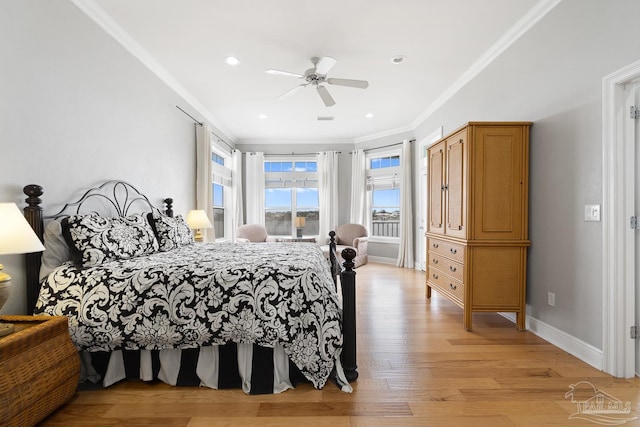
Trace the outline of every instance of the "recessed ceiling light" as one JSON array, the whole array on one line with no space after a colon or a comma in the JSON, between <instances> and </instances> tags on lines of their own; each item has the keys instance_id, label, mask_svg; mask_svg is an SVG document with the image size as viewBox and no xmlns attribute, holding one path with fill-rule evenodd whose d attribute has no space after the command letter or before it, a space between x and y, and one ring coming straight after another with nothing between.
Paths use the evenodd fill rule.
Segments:
<instances>
[{"instance_id":1,"label":"recessed ceiling light","mask_svg":"<svg viewBox=\"0 0 640 427\"><path fill-rule=\"evenodd\" d=\"M260 114L259 117L261 119L266 119L268 116L264 114Z\"/></svg>"},{"instance_id":2,"label":"recessed ceiling light","mask_svg":"<svg viewBox=\"0 0 640 427\"><path fill-rule=\"evenodd\" d=\"M373 113L368 113L366 114L365 115L366 118L371 118L373 117Z\"/></svg>"},{"instance_id":3,"label":"recessed ceiling light","mask_svg":"<svg viewBox=\"0 0 640 427\"><path fill-rule=\"evenodd\" d=\"M406 60L406 56L402 55L397 55L390 59L390 61L394 64L400 64L402 63Z\"/></svg>"},{"instance_id":4,"label":"recessed ceiling light","mask_svg":"<svg viewBox=\"0 0 640 427\"><path fill-rule=\"evenodd\" d=\"M225 58L225 62L230 65L236 65L239 63L239 59L237 57L231 56L229 56Z\"/></svg>"}]
</instances>

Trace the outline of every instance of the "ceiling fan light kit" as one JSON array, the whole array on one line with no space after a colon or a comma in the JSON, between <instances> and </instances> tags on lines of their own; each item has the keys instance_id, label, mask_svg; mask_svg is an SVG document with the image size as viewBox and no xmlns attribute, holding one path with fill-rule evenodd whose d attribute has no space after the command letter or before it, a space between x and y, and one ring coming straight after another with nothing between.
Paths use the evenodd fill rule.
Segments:
<instances>
[{"instance_id":1,"label":"ceiling fan light kit","mask_svg":"<svg viewBox=\"0 0 640 427\"><path fill-rule=\"evenodd\" d=\"M335 105L335 101L328 91L324 84L343 86L364 89L368 87L368 81L360 80L337 78L327 78L326 75L338 61L332 57L326 56L320 59L316 57L311 58L313 67L308 69L302 74L272 69L266 70L267 74L288 76L303 79L307 82L294 87L280 95L277 99L282 99L289 96L304 87L311 85L315 86L317 92L324 104L328 107Z\"/></svg>"}]
</instances>

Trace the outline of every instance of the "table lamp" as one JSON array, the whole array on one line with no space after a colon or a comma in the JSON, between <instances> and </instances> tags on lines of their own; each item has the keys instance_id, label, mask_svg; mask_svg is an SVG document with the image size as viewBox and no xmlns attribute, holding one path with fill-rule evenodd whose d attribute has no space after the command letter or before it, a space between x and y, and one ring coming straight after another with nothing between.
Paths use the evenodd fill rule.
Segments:
<instances>
[{"instance_id":1,"label":"table lamp","mask_svg":"<svg viewBox=\"0 0 640 427\"><path fill-rule=\"evenodd\" d=\"M208 229L213 227L205 211L203 210L191 210L186 217L186 221L190 229L195 230L194 240L197 242L203 242L203 236L201 230L204 229Z\"/></svg>"},{"instance_id":2,"label":"table lamp","mask_svg":"<svg viewBox=\"0 0 640 427\"><path fill-rule=\"evenodd\" d=\"M294 221L294 225L297 230L297 236L298 238L302 238L303 236L302 232L305 225L306 220L305 217L296 217Z\"/></svg>"},{"instance_id":3,"label":"table lamp","mask_svg":"<svg viewBox=\"0 0 640 427\"><path fill-rule=\"evenodd\" d=\"M20 254L44 251L45 249L41 242L15 203L0 203L0 255ZM11 277L6 273L2 271L2 266L0 263L0 310L9 298L11 287ZM14 331L14 326L9 323L0 323L0 336L7 335Z\"/></svg>"}]
</instances>

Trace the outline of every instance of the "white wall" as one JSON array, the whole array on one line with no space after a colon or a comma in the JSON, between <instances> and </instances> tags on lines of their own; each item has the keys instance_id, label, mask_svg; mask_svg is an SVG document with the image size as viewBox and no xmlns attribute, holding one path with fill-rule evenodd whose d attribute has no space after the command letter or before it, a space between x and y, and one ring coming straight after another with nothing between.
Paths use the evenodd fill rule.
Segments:
<instances>
[{"instance_id":1,"label":"white wall","mask_svg":"<svg viewBox=\"0 0 640 427\"><path fill-rule=\"evenodd\" d=\"M416 129L418 141L442 124L446 133L470 120L533 120L531 136L529 229L531 244L528 261L527 314L602 350L602 222L584 222L584 204L602 204L602 77L640 58L640 38L638 34L640 3L636 0L565 0L449 101ZM556 293L556 306L552 307L547 304L547 291Z\"/></svg>"},{"instance_id":2,"label":"white wall","mask_svg":"<svg viewBox=\"0 0 640 427\"><path fill-rule=\"evenodd\" d=\"M195 142L193 122L176 109L176 105L189 108L180 98L71 3L66 1L39 1L3 0L0 4L0 122L0 202L16 202L20 208L25 207L22 186L34 183L44 186L44 214L56 212L64 202L79 198L81 189L92 187L108 179L120 179L130 182L159 206L164 197L174 197L176 213L185 213L195 205ZM13 279L13 293L2 313L26 313L23 256L1 256L0 261Z\"/></svg>"}]
</instances>

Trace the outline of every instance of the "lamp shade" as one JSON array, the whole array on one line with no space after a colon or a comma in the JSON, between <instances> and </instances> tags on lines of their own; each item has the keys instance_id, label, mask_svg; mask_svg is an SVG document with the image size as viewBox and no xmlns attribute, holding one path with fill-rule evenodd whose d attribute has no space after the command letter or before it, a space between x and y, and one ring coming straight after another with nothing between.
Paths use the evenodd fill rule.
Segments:
<instances>
[{"instance_id":1,"label":"lamp shade","mask_svg":"<svg viewBox=\"0 0 640 427\"><path fill-rule=\"evenodd\" d=\"M45 249L41 242L15 203L0 203L0 255L9 254L20 254L44 251Z\"/></svg>"},{"instance_id":2,"label":"lamp shade","mask_svg":"<svg viewBox=\"0 0 640 427\"><path fill-rule=\"evenodd\" d=\"M204 210L191 210L186 217L186 221L190 229L205 229L212 228L212 225Z\"/></svg>"},{"instance_id":3,"label":"lamp shade","mask_svg":"<svg viewBox=\"0 0 640 427\"><path fill-rule=\"evenodd\" d=\"M304 228L305 226L306 218L304 217L296 217L294 220L294 226L297 228Z\"/></svg>"}]
</instances>

